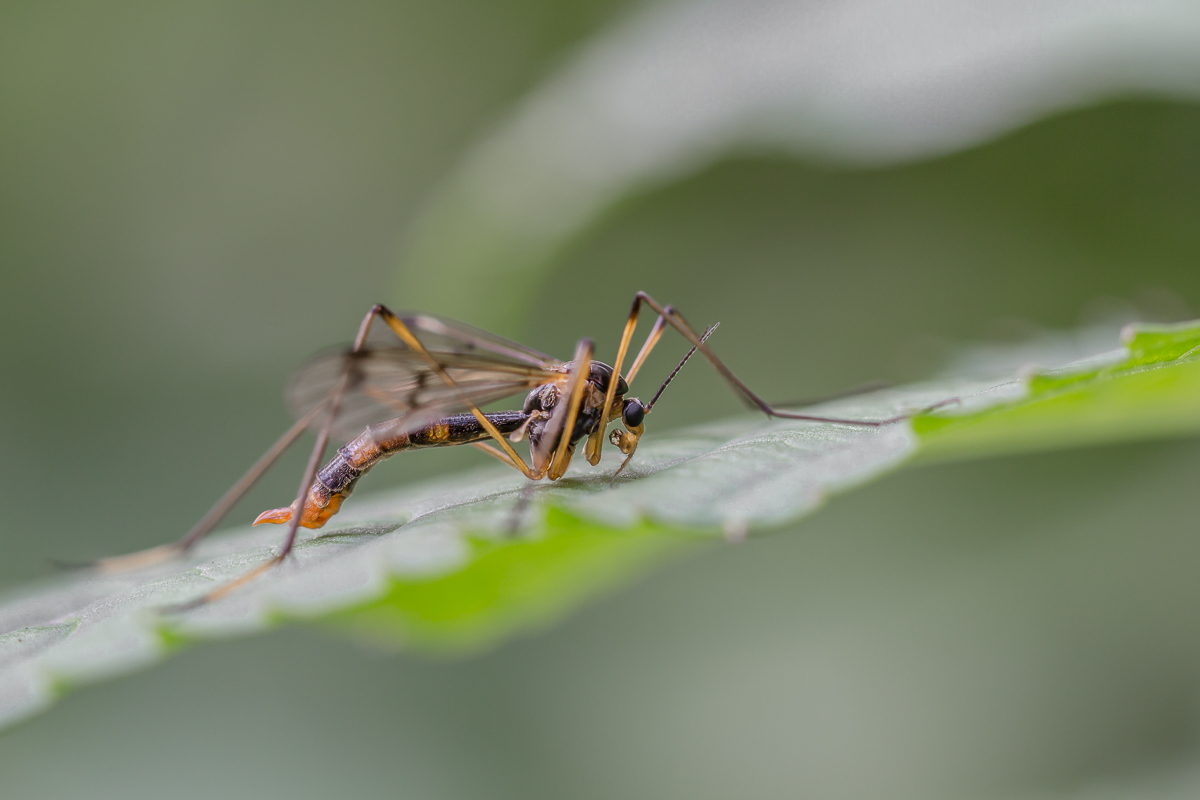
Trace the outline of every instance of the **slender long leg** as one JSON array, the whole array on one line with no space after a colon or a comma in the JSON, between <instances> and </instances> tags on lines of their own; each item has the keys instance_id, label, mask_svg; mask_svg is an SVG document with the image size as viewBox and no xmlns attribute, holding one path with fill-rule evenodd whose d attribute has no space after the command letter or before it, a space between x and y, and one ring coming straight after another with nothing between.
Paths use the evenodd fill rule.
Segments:
<instances>
[{"instance_id":1,"label":"slender long leg","mask_svg":"<svg viewBox=\"0 0 1200 800\"><path fill-rule=\"evenodd\" d=\"M339 408L341 395L344 391L347 381L344 376L335 392L335 397L328 416L317 438L298 490L294 506L297 510L290 519L286 537L280 552L274 560L279 563L284 560L293 548L300 523L303 517L302 509L305 498L315 478L327 448L335 418Z\"/></svg>"},{"instance_id":2,"label":"slender long leg","mask_svg":"<svg viewBox=\"0 0 1200 800\"><path fill-rule=\"evenodd\" d=\"M644 362L658 342L666 327L666 321L664 317L658 316L648 336L625 377L626 382L631 384ZM667 310L673 310L669 305Z\"/></svg>"},{"instance_id":3,"label":"slender long leg","mask_svg":"<svg viewBox=\"0 0 1200 800\"><path fill-rule=\"evenodd\" d=\"M328 403L328 413L319 433L307 465L293 507L297 511L291 515L286 536L279 553L240 577L220 586L191 602L172 610L186 610L217 600L249 582L286 559L293 549L301 519L304 500L315 478L329 440L340 406L340 401L349 381L351 367L348 363ZM369 323L368 318L355 341L354 352L361 350Z\"/></svg>"},{"instance_id":4,"label":"slender long leg","mask_svg":"<svg viewBox=\"0 0 1200 800\"><path fill-rule=\"evenodd\" d=\"M561 428L550 433L552 437L557 435L557 446L549 467L548 475L551 480L557 480L565 471L570 460L570 440L584 395L584 388L590 373L590 368L594 345L590 339L581 339L577 346L570 379L565 418Z\"/></svg>"},{"instance_id":5,"label":"slender long leg","mask_svg":"<svg viewBox=\"0 0 1200 800\"><path fill-rule=\"evenodd\" d=\"M126 555L100 559L90 565L104 573L120 572L146 567L185 553L201 539L213 530L231 509L300 436L325 407L321 404L298 421L274 443L179 541Z\"/></svg>"},{"instance_id":6,"label":"slender long leg","mask_svg":"<svg viewBox=\"0 0 1200 800\"><path fill-rule=\"evenodd\" d=\"M324 405L319 405L295 423L214 505L177 544L180 550L185 551L210 532L237 502L298 438L316 418L323 409Z\"/></svg>"},{"instance_id":7,"label":"slender long leg","mask_svg":"<svg viewBox=\"0 0 1200 800\"><path fill-rule=\"evenodd\" d=\"M185 552L216 527L228 512L299 437L310 424L328 407L328 403L321 403L300 419L263 454L260 458L210 509L179 541L127 555L98 560L91 565L103 572L117 572L150 566ZM373 315L374 310L364 318L355 339L353 349L357 352L363 348ZM326 427L331 426L336 415L331 411ZM295 539L293 531L288 540Z\"/></svg>"},{"instance_id":8,"label":"slender long leg","mask_svg":"<svg viewBox=\"0 0 1200 800\"><path fill-rule=\"evenodd\" d=\"M819 396L796 399L781 402L777 401L772 403L772 406L779 408L812 406L840 399L848 398L870 393L884 389L890 388L893 384L887 381L877 380L867 382L836 392Z\"/></svg>"},{"instance_id":9,"label":"slender long leg","mask_svg":"<svg viewBox=\"0 0 1200 800\"><path fill-rule=\"evenodd\" d=\"M512 467L514 466L510 458L504 453L493 446L485 442L480 442L476 441L469 444L497 459L507 466Z\"/></svg>"},{"instance_id":10,"label":"slender long leg","mask_svg":"<svg viewBox=\"0 0 1200 800\"><path fill-rule=\"evenodd\" d=\"M353 366L351 361L347 361L340 378L328 401L327 414L311 454L298 490L294 506L296 512L292 515L284 542L279 554L263 567L282 562L293 549L302 517L304 500L315 478L321 463L340 409L341 400L349 384ZM361 323L352 347L352 353L362 352L374 318L383 307L377 304L367 314Z\"/></svg>"},{"instance_id":11,"label":"slender long leg","mask_svg":"<svg viewBox=\"0 0 1200 800\"><path fill-rule=\"evenodd\" d=\"M602 438L613 404L620 371L637 323L640 304L635 300L622 332L616 359L613 364L613 376L609 383L602 409L599 426L589 437L585 450L588 461L594 466L598 463L601 457L601 446ZM639 359L643 358L653 346L648 338L647 344L639 355ZM655 337L655 330L651 331L651 338Z\"/></svg>"},{"instance_id":12,"label":"slender long leg","mask_svg":"<svg viewBox=\"0 0 1200 800\"><path fill-rule=\"evenodd\" d=\"M306 416L305 422L312 422L306 418L326 410L326 418L318 435L316 443L312 451L293 507L298 510L303 508L304 499L315 477L329 440L333 426L339 413L342 396L348 385L353 363L347 362L339 381L329 399L312 414ZM294 546L302 514L297 512L292 515L286 537L280 553L244 575L209 592L196 600L175 609L182 610L199 606L217 599L244 585L286 558ZM352 352L360 352L364 347L374 318L382 307L377 305L368 312L361 323L352 347Z\"/></svg>"},{"instance_id":13,"label":"slender long leg","mask_svg":"<svg viewBox=\"0 0 1200 800\"><path fill-rule=\"evenodd\" d=\"M665 307L644 292L639 291L635 296L627 328L635 325L640 306L644 303L663 318L692 344L713 366L730 387L751 406L772 417L871 427L885 426L909 418L908 414L894 416L883 420L860 420L818 416L779 410L750 390L712 351L682 316L673 307ZM614 369L619 369L619 360Z\"/></svg>"}]
</instances>

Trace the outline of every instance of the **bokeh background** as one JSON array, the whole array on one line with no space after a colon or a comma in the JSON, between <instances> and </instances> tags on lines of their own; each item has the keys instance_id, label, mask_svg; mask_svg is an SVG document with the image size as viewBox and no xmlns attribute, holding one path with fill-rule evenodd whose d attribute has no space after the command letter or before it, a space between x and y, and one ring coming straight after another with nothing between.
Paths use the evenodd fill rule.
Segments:
<instances>
[{"instance_id":1,"label":"bokeh background","mask_svg":"<svg viewBox=\"0 0 1200 800\"><path fill-rule=\"evenodd\" d=\"M612 30L638 30L636 2L527 0L376 3L5 3L0 17L0 586L45 575L50 558L81 559L162 543L182 533L288 423L280 393L289 373L310 351L347 339L371 302L450 312L565 357L583 334L611 355L633 291L643 288L700 322L723 322L713 343L752 386L777 399L818 395L871 379L910 380L936 372L958 342L998 342L1120 318L1183 319L1200 307L1200 77L1177 40L1173 48L1091 5L1108 39L1055 74L1079 92L1044 98L1036 75L969 135L885 153L730 135L704 155L628 182L567 231L531 248L525 271L511 253L446 264L428 253L475 241L469 216L440 211L498 135ZM1191 797L1200 794L1200 550L1195 499L1200 456L1194 441L1171 441L938 466L902 472L843 498L791 530L694 554L544 630L463 662L372 652L304 628L188 651L154 670L77 692L45 715L0 736L0 781L6 797L730 797ZM737 403L706 369L689 367L651 420L658 431L738 411ZM477 454L446 451L391 461L365 480L361 493L478 463ZM234 512L237 523L289 496L300 464L292 457ZM1051 29L1087 3L1013 5L1012 31ZM884 57L856 39L874 7L860 2L831 34L858 43L858 63ZM1028 52L1018 38L995 70L1020 74ZM887 32L898 51L929 46L902 25ZM731 15L773 4L708 3ZM986 98L989 83L947 88ZM679 345L646 368L665 373Z\"/></svg>"}]
</instances>

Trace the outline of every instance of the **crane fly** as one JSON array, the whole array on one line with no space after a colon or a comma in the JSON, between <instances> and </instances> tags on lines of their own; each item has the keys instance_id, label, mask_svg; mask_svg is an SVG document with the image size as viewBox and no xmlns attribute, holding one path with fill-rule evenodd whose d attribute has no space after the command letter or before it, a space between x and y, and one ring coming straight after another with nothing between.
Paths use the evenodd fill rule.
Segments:
<instances>
[{"instance_id":1,"label":"crane fly","mask_svg":"<svg viewBox=\"0 0 1200 800\"><path fill-rule=\"evenodd\" d=\"M216 599L284 560L292 550L300 527L319 529L339 510L359 479L383 459L405 450L468 444L534 480L562 478L582 440L585 459L596 466L605 438L625 456L610 480L614 481L632 460L644 431L644 421L663 392L694 353L699 352L746 404L772 417L878 428L908 418L908 414L877 420L842 419L783 410L766 402L735 376L705 343L716 324L699 333L679 312L638 291L624 327L613 366L594 359L591 339L580 339L571 361L563 361L465 324L423 312L398 314L379 304L366 314L351 347L318 355L298 370L286 394L296 422L181 540L172 544L96 562L98 569L112 571L146 566L186 552L205 536L306 429L318 435L293 504L261 513L254 522L288 525L280 553L247 574L204 595L189 607ZM628 395L631 383L669 326L692 346L648 403ZM644 305L658 316L627 372L621 373ZM485 412L480 408L525 393L520 410ZM332 438L347 441L326 464L320 464ZM530 458L527 463L512 445L528 439ZM604 436L613 421L620 425Z\"/></svg>"}]
</instances>

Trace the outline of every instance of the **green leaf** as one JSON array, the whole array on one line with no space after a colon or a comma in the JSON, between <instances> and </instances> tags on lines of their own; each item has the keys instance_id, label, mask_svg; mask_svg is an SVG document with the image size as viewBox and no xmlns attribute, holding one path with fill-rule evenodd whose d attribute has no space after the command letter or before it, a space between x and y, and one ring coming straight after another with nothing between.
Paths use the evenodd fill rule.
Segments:
<instances>
[{"instance_id":1,"label":"green leaf","mask_svg":"<svg viewBox=\"0 0 1200 800\"><path fill-rule=\"evenodd\" d=\"M379 599L329 615L327 621L358 636L391 645L410 643L433 649L472 649L495 642L512 631L553 621L580 600L684 545L687 541L645 521L621 532L583 520L551 507L540 535L507 541L490 538L469 538L470 555L463 569L427 578L393 578Z\"/></svg>"},{"instance_id":2,"label":"green leaf","mask_svg":"<svg viewBox=\"0 0 1200 800\"><path fill-rule=\"evenodd\" d=\"M651 429L628 472L610 490L611 456L596 467L577 463L561 481L532 486L509 470L484 469L373 497L355 497L329 531L303 539L288 562L224 599L184 613L164 611L243 574L269 557L279 545L279 529L240 529L210 538L185 560L126 575L71 574L16 593L0 608L0 721L11 722L39 711L71 687L149 665L181 647L215 638L249 634L293 621L308 621L386 646L410 646L438 652L469 652L557 620L581 602L695 546L786 525L812 511L833 493L842 492L917 458L953 458L1192 433L1200 429L1200 323L1126 330L1120 350L1009 380L947 379L826 403L820 413L875 420L958 397L959 402L905 422L876 428L745 417L664 435Z\"/></svg>"},{"instance_id":3,"label":"green leaf","mask_svg":"<svg viewBox=\"0 0 1200 800\"><path fill-rule=\"evenodd\" d=\"M1178 325L1129 327L1121 334L1126 347L1058 369L1032 372L1021 381L992 390L1001 393L1017 388L1021 393L1020 401L1003 403L971 413L953 416L922 415L913 421L914 430L922 439L924 457L975 456L1174 435L1200 431L1200 367L1194 357L1200 350L1200 333L1193 322Z\"/></svg>"}]
</instances>

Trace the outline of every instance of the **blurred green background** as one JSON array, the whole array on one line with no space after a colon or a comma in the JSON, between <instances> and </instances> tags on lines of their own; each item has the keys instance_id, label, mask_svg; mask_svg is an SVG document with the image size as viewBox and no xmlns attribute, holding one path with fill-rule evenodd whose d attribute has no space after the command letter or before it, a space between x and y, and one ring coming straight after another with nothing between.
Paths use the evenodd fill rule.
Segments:
<instances>
[{"instance_id":1,"label":"blurred green background","mask_svg":"<svg viewBox=\"0 0 1200 800\"><path fill-rule=\"evenodd\" d=\"M901 473L840 500L792 531L702 552L592 606L560 626L461 663L373 653L304 629L189 651L153 671L82 691L0 739L0 774L6 797L580 797L863 797L1194 796L1200 792L1200 551L1193 498L1200 452L1185 440L941 466ZM44 575L50 558L78 559L128 551L178 537L288 423L279 395L290 371L312 350L347 339L371 302L452 311L456 294L488 295L487 279L414 297L397 276L406 227L465 151L581 42L619 17L629 3L528 0L383 3L34 4L0 3L0 479L6 491L0 528L0 585ZM628 196L554 258L523 322L501 331L564 358L583 334L611 357L632 292L643 288L699 322L723 322L713 344L752 386L775 398L818 395L871 379L913 380L936 370L950 342L992 340L1128 314L1183 319L1200 303L1200 105L1166 99L1116 98L1050 116L968 150L914 163L867 168L765 154L733 156L695 175ZM739 405L707 369L690 367L658 408L650 432L735 412ZM479 463L476 453L445 451L391 461L364 481L361 492ZM231 523L289 497L302 456L295 455L240 506ZM676 342L646 368L657 376L685 349Z\"/></svg>"}]
</instances>

